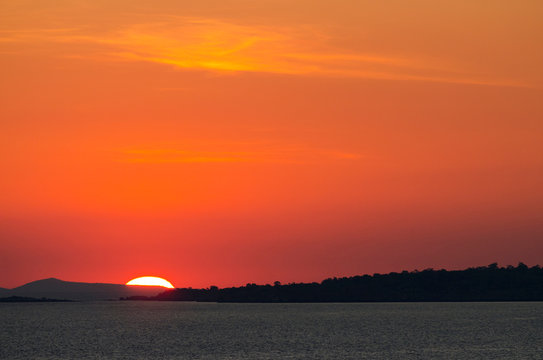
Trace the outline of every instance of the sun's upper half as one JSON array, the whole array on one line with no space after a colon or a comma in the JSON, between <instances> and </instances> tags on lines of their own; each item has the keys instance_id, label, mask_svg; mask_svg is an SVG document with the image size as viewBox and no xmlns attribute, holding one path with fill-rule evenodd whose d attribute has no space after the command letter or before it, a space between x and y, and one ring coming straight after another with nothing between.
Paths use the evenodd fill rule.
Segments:
<instances>
[{"instance_id":1,"label":"sun's upper half","mask_svg":"<svg viewBox=\"0 0 543 360\"><path fill-rule=\"evenodd\" d=\"M150 286L159 286L167 288L174 288L174 287L170 282L165 279L159 277L151 276L145 276L141 277L135 278L127 282L126 285Z\"/></svg>"}]
</instances>

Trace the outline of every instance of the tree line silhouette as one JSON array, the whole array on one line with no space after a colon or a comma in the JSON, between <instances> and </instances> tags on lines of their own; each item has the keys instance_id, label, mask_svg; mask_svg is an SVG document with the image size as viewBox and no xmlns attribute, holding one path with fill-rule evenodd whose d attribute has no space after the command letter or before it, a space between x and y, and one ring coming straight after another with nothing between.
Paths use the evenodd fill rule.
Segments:
<instances>
[{"instance_id":1,"label":"tree line silhouette","mask_svg":"<svg viewBox=\"0 0 543 360\"><path fill-rule=\"evenodd\" d=\"M379 274L326 279L319 283L296 283L282 284L277 281L273 284L259 285L250 283L240 287L220 288L214 286L204 289L182 288L168 290L154 297L137 296L127 297L120 300L196 301L203 302L404 302L427 301L543 301L543 270L539 265L531 267L519 262L518 266L498 267L497 262L486 266L454 271L428 269L421 271L404 271L400 273Z\"/></svg>"}]
</instances>

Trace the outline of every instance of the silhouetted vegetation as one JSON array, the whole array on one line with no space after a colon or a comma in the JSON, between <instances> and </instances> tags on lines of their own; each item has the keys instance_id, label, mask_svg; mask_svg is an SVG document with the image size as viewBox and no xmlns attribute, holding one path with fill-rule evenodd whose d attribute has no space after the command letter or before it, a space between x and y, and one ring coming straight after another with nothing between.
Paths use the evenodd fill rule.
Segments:
<instances>
[{"instance_id":1,"label":"silhouetted vegetation","mask_svg":"<svg viewBox=\"0 0 543 360\"><path fill-rule=\"evenodd\" d=\"M453 271L428 269L421 271L368 275L339 278L330 278L318 283L293 283L282 285L277 281L272 285L263 285L249 284L245 286L219 289L216 285L206 289L181 288L166 291L156 296L150 297L144 296L121 298L125 300L196 301L205 302L404 302L427 301L543 301L543 269L539 266L529 267L522 263L517 266L498 267L497 262L486 266L466 269L459 271Z\"/></svg>"}]
</instances>

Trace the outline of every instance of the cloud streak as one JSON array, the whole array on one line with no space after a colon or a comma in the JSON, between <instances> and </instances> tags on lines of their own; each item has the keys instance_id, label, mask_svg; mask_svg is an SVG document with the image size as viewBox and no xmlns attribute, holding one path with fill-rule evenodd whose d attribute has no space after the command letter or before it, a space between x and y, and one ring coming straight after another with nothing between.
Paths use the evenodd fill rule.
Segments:
<instances>
[{"instance_id":1,"label":"cloud streak","mask_svg":"<svg viewBox=\"0 0 543 360\"><path fill-rule=\"evenodd\" d=\"M242 150L200 150L165 148L160 149L154 148L150 148L126 149L121 151L121 155L118 161L129 163L147 163L151 164L170 163L283 163L313 163L323 161L343 160L350 161L358 160L362 158L360 154L342 151L304 147L273 147L248 151Z\"/></svg>"},{"instance_id":2,"label":"cloud streak","mask_svg":"<svg viewBox=\"0 0 543 360\"><path fill-rule=\"evenodd\" d=\"M354 53L331 46L331 38L310 27L272 27L241 25L214 19L175 17L166 17L165 21L132 25L102 34L85 34L77 29L54 29L26 30L14 32L4 31L0 33L0 42L32 41L50 41L70 43L92 43L102 45L101 56L111 60L138 61L169 65L181 69L210 71L226 73L250 72L310 76L345 77L390 80L405 80L501 86L527 86L518 82L488 80L467 74L461 75L460 71L442 66L433 60L367 53ZM96 54L87 54L89 58L96 58ZM72 53L71 57L82 57Z\"/></svg>"}]
</instances>

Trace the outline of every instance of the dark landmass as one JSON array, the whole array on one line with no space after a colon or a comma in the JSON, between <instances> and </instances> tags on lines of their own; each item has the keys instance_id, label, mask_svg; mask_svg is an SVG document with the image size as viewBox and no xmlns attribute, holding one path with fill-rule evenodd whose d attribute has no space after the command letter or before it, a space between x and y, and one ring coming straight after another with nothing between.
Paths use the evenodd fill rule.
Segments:
<instances>
[{"instance_id":1,"label":"dark landmass","mask_svg":"<svg viewBox=\"0 0 543 360\"><path fill-rule=\"evenodd\" d=\"M8 297L0 298L0 302L6 302L10 303L15 302L72 302L72 300L59 299L41 298L25 297L15 296L12 296Z\"/></svg>"},{"instance_id":2,"label":"dark landmass","mask_svg":"<svg viewBox=\"0 0 543 360\"><path fill-rule=\"evenodd\" d=\"M82 301L95 300L117 300L121 297L134 296L142 295L143 296L154 296L164 291L164 287L138 286L130 286L118 284L95 283L73 282L65 281L54 278L49 278L28 283L19 287L12 289L7 289L0 293L0 297L8 297L15 296L20 297L45 298Z\"/></svg>"},{"instance_id":3,"label":"dark landmass","mask_svg":"<svg viewBox=\"0 0 543 360\"><path fill-rule=\"evenodd\" d=\"M429 302L500 301L543 301L543 269L539 266L529 267L522 263L517 266L498 267L497 262L486 266L455 271L427 269L422 271L367 275L341 278L330 278L318 283L293 283L282 285L277 281L272 285L263 285L249 284L245 286L219 289L216 285L206 289L181 288L166 291L156 296L142 296L121 298L121 300L195 301L204 302Z\"/></svg>"}]
</instances>

